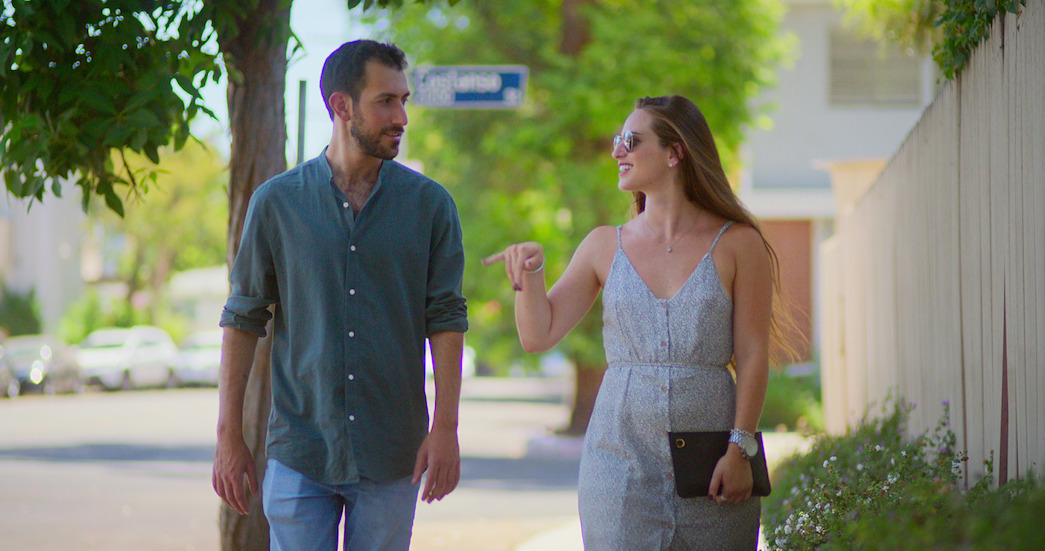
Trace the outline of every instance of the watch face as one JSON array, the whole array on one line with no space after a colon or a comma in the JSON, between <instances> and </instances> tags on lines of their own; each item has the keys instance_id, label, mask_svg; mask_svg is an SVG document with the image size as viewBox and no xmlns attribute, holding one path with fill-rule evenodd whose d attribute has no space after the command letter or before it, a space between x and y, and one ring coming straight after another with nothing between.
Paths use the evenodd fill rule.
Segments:
<instances>
[{"instance_id":1,"label":"watch face","mask_svg":"<svg viewBox=\"0 0 1045 551\"><path fill-rule=\"evenodd\" d=\"M745 438L745 441L743 445L744 451L748 457L752 457L756 455L758 451L758 445L756 440L752 438Z\"/></svg>"}]
</instances>

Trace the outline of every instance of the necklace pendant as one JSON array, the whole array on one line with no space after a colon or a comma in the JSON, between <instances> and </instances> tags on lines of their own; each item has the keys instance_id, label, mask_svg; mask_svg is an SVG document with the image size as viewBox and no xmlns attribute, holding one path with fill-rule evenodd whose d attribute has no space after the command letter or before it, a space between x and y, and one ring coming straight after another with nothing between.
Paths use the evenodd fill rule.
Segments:
<instances>
[{"instance_id":1,"label":"necklace pendant","mask_svg":"<svg viewBox=\"0 0 1045 551\"><path fill-rule=\"evenodd\" d=\"M667 248L667 252L670 253L672 252L672 248L671 245L668 245Z\"/></svg>"}]
</instances>

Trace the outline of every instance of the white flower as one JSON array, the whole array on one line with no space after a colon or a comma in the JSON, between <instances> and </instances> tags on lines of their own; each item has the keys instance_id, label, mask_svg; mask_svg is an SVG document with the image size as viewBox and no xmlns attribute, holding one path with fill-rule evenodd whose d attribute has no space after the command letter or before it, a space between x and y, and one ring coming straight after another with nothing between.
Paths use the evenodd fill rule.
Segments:
<instances>
[{"instance_id":1,"label":"white flower","mask_svg":"<svg viewBox=\"0 0 1045 551\"><path fill-rule=\"evenodd\" d=\"M901 452L901 456L905 457L907 456L907 452L904 450L902 451Z\"/></svg>"},{"instance_id":2,"label":"white flower","mask_svg":"<svg viewBox=\"0 0 1045 551\"><path fill-rule=\"evenodd\" d=\"M860 471L864 470L863 469L863 465L862 464L858 464L857 466L857 470Z\"/></svg>"},{"instance_id":3,"label":"white flower","mask_svg":"<svg viewBox=\"0 0 1045 551\"><path fill-rule=\"evenodd\" d=\"M835 456L831 456L830 459L831 462L837 461L837 457Z\"/></svg>"},{"instance_id":4,"label":"white flower","mask_svg":"<svg viewBox=\"0 0 1045 551\"><path fill-rule=\"evenodd\" d=\"M877 444L876 443L875 450L878 451L883 451L884 449L881 445Z\"/></svg>"},{"instance_id":5,"label":"white flower","mask_svg":"<svg viewBox=\"0 0 1045 551\"><path fill-rule=\"evenodd\" d=\"M823 467L826 468L828 467L828 462L826 459L823 463Z\"/></svg>"}]
</instances>

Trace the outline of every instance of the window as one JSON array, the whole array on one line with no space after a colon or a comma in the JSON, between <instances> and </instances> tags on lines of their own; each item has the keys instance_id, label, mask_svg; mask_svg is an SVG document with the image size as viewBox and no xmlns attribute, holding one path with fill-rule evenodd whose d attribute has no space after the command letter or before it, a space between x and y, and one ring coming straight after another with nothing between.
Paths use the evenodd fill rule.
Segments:
<instances>
[{"instance_id":1,"label":"window","mask_svg":"<svg viewBox=\"0 0 1045 551\"><path fill-rule=\"evenodd\" d=\"M829 102L833 106L848 106L909 107L921 105L921 59L915 55L901 52L894 47L886 47L873 40L864 40L854 36L852 32L842 29L832 29L829 42L830 54L829 66L830 78Z\"/></svg>"}]
</instances>

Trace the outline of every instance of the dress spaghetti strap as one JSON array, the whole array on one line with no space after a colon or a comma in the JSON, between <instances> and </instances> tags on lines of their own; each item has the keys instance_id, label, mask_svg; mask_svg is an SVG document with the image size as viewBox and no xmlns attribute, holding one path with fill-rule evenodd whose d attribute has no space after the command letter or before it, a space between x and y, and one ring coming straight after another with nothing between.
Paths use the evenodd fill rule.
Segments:
<instances>
[{"instance_id":1,"label":"dress spaghetti strap","mask_svg":"<svg viewBox=\"0 0 1045 551\"><path fill-rule=\"evenodd\" d=\"M720 239L724 233L735 221L729 220L723 225L716 236L708 253L709 255L712 254Z\"/></svg>"}]
</instances>

